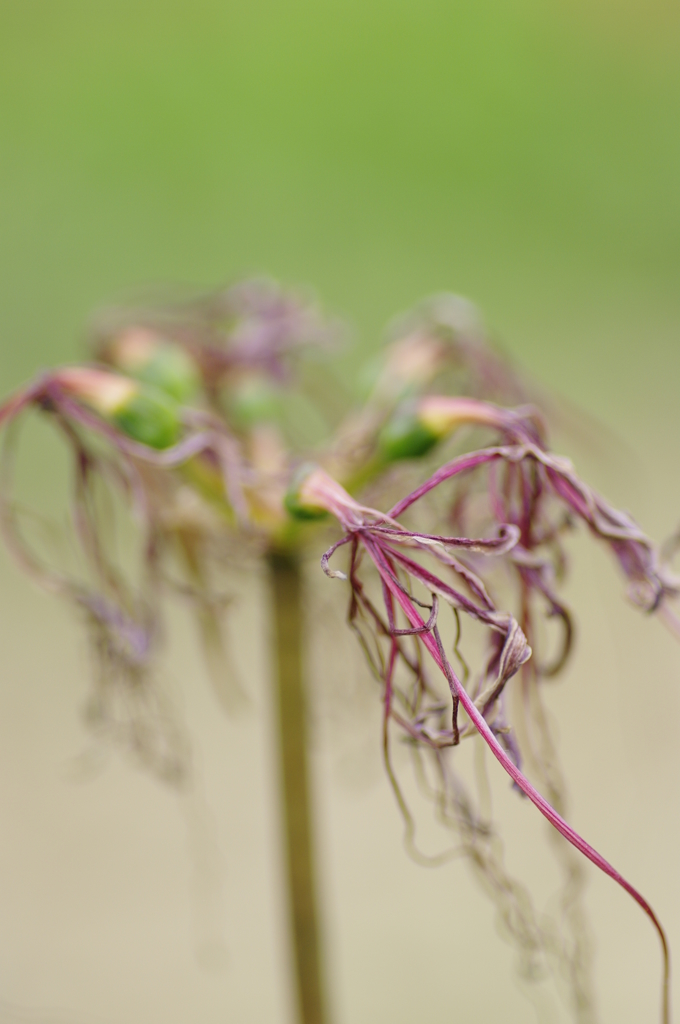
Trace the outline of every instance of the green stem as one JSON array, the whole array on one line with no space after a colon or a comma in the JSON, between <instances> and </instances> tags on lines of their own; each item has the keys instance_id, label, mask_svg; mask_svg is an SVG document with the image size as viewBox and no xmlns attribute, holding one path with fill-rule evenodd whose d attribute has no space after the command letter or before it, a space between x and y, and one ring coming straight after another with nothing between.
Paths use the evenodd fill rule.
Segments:
<instances>
[{"instance_id":1,"label":"green stem","mask_svg":"<svg viewBox=\"0 0 680 1024\"><path fill-rule=\"evenodd\" d=\"M300 1024L324 1024L326 1018L319 929L316 904L313 842L307 764L306 706L303 676L303 630L302 581L299 561L291 553L271 553L268 559L274 618L274 647L276 706L279 742L281 794L289 907Z\"/></svg>"}]
</instances>

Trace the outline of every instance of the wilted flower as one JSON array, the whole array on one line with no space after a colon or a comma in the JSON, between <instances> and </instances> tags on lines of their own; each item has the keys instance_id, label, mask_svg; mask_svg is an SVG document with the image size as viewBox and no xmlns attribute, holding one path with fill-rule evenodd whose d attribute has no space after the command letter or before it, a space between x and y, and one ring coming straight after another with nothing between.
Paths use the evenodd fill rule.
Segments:
<instances>
[{"instance_id":1,"label":"wilted flower","mask_svg":"<svg viewBox=\"0 0 680 1024\"><path fill-rule=\"evenodd\" d=\"M405 528L395 518L444 480L484 462L481 452L477 458L459 459L443 468L386 515L361 505L322 470L312 468L296 488L295 509L313 515L325 510L334 515L346 533L322 556L322 567L328 576L348 580L351 588L349 620L359 635L373 671L383 685L383 747L388 773L406 821L409 841L413 840L413 823L390 761L390 723L397 725L412 743L431 755L443 788L438 801L461 819L462 832L475 830L469 802L459 800L460 783L451 785L452 771L443 764L444 749L457 746L466 736L479 734L516 786L568 842L629 893L649 916L661 940L664 961L663 1020L668 1020L669 957L666 937L658 918L643 896L565 821L522 772L519 749L506 714L503 697L506 684L533 655L521 626L509 613L496 610L482 579L457 556L472 552L490 559L512 555L521 544L522 530L514 523L501 524L495 537L485 539L427 534ZM578 509L591 527L608 541L613 530L616 545L631 545L636 557L620 557L637 590L641 578L661 588L656 603L668 592L653 565L647 565L637 546L650 553L639 532L576 480L571 469L542 453L538 463L552 466L560 486L566 478L585 504ZM488 627L491 654L472 691L468 691L447 656L439 628L440 601L451 607L457 623L455 654L459 645L461 612ZM382 594L382 612L368 595L361 571L364 552L379 576ZM444 700L427 670L423 650L446 681L451 702ZM341 546L350 545L348 573L330 568L330 559ZM484 457L516 460L528 454L512 450L488 449ZM417 558L424 555L435 561L434 569ZM397 684L399 669L403 670L406 686ZM451 585L444 576L458 578L458 588ZM504 879L505 896L514 894ZM531 456L537 458L540 450L532 449ZM574 500L570 488L565 500ZM458 721L461 710L467 721Z\"/></svg>"},{"instance_id":2,"label":"wilted flower","mask_svg":"<svg viewBox=\"0 0 680 1024\"><path fill-rule=\"evenodd\" d=\"M223 703L233 709L241 697L234 681L225 686L224 571L249 559L267 558L279 604L300 602L298 556L334 517L343 532L322 558L323 571L350 584L349 621L382 688L384 762L406 824L407 845L419 859L414 823L390 754L394 727L410 746L419 779L489 889L530 972L544 954L557 959L569 979L577 1018L592 1020L592 999L578 865L568 860L562 907L572 931L571 943L536 915L527 892L505 869L496 831L458 775L452 754L463 740L479 735L514 783L569 844L622 886L644 908L660 935L664 956L664 1022L668 1021L668 953L664 931L647 901L565 821L565 789L541 704L541 682L557 674L569 656L573 619L558 590L567 558L563 536L580 522L611 550L627 582L628 595L640 609L673 619L668 605L680 586L657 550L628 514L615 509L579 478L570 462L548 450L547 425L522 379L489 345L471 306L457 297L437 297L401 324L363 409L329 412L339 389L310 386L306 370L314 350L325 350L336 333L315 306L266 283L252 282L188 302L109 313L95 330L95 365L60 368L39 378L0 408L0 423L5 425L0 505L5 538L25 568L44 585L70 598L86 616L98 667L89 716L162 776L179 780L186 768L186 746L180 725L152 672L162 633L161 594L170 589L192 601L210 673ZM86 571L79 577L46 565L24 541L12 493L12 461L17 421L31 407L49 415L70 448L74 467L72 528ZM97 495L102 486L133 513L140 531L138 572L134 578L122 571L110 549ZM444 462L414 489L407 482L432 461L450 437L471 436L488 442ZM285 790L291 806L305 806L303 711L282 715L282 729L297 730L297 794ZM318 966L298 962L301 1004L320 1005ZM383 514L352 496L366 490L410 492ZM562 624L558 652L544 657L537 623L544 615ZM508 688L519 684L526 695L526 720L518 723L507 702ZM472 621L484 637L482 655L465 653L464 632ZM296 811L301 832L295 840L311 864L304 815ZM296 432L305 411L317 427L301 443ZM300 959L316 944L314 921L306 940L296 938ZM330 559L340 547L349 550L346 572L336 569ZM288 657L281 647L279 667L285 662L299 674L300 651ZM295 647L300 615L290 606L290 643ZM310 907L311 880L301 879L308 889L292 901Z\"/></svg>"}]
</instances>

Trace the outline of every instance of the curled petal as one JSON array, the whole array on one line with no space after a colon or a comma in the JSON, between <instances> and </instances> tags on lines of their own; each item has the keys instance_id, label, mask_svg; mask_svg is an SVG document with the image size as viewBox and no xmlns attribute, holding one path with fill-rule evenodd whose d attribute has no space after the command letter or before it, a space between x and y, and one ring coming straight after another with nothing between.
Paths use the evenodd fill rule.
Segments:
<instances>
[{"instance_id":1,"label":"curled petal","mask_svg":"<svg viewBox=\"0 0 680 1024\"><path fill-rule=\"evenodd\" d=\"M329 560L338 548L342 547L352 539L349 534L336 542L324 553L321 559L321 566L325 574L330 578L335 578L343 580L347 580L347 574L339 570L332 570L329 565Z\"/></svg>"}]
</instances>

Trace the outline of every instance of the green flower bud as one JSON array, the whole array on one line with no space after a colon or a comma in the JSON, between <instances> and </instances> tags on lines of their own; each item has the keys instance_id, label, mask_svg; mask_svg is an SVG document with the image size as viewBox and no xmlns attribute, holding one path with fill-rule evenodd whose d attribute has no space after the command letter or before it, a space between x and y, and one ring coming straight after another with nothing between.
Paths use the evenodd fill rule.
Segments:
<instances>
[{"instance_id":1,"label":"green flower bud","mask_svg":"<svg viewBox=\"0 0 680 1024\"><path fill-rule=\"evenodd\" d=\"M432 449L435 445L463 425L488 427L502 431L507 429L511 413L492 404L464 396L452 397L435 395L424 397L398 411L379 434L378 441L379 453L386 462L422 456Z\"/></svg>"},{"instance_id":2,"label":"green flower bud","mask_svg":"<svg viewBox=\"0 0 680 1024\"><path fill-rule=\"evenodd\" d=\"M302 499L301 492L302 486L305 480L316 467L313 465L305 464L294 475L289 487L284 497L283 503L286 510L292 518L304 521L313 521L322 519L328 515L326 510L318 506L307 503Z\"/></svg>"},{"instance_id":3,"label":"green flower bud","mask_svg":"<svg viewBox=\"0 0 680 1024\"><path fill-rule=\"evenodd\" d=\"M388 462L420 457L432 449L440 439L439 435L428 426L424 424L414 411L402 411L392 418L381 431L378 439L379 453Z\"/></svg>"},{"instance_id":4,"label":"green flower bud","mask_svg":"<svg viewBox=\"0 0 680 1024\"><path fill-rule=\"evenodd\" d=\"M178 404L160 390L150 387L141 387L123 404L110 414L111 421L123 432L135 441L156 449L166 449L179 441L181 427Z\"/></svg>"},{"instance_id":5,"label":"green flower bud","mask_svg":"<svg viewBox=\"0 0 680 1024\"><path fill-rule=\"evenodd\" d=\"M138 379L153 386L181 403L185 403L195 395L199 387L199 375L193 362L183 349L171 343L161 343L152 357L145 365L138 368L133 375Z\"/></svg>"},{"instance_id":6,"label":"green flower bud","mask_svg":"<svg viewBox=\"0 0 680 1024\"><path fill-rule=\"evenodd\" d=\"M199 389L200 377L194 362L179 344L168 340L145 328L137 327L129 329L111 343L105 353L105 358L117 368L136 379L154 387L181 403L187 402Z\"/></svg>"},{"instance_id":7,"label":"green flower bud","mask_svg":"<svg viewBox=\"0 0 680 1024\"><path fill-rule=\"evenodd\" d=\"M231 412L235 420L242 428L247 429L259 424L278 420L280 416L280 395L268 382L260 378L254 377L244 380L230 397L230 404Z\"/></svg>"},{"instance_id":8,"label":"green flower bud","mask_svg":"<svg viewBox=\"0 0 680 1024\"><path fill-rule=\"evenodd\" d=\"M55 376L56 381L69 392L134 440L153 448L160 449L169 447L178 441L181 431L180 407L171 397L159 390L119 374L88 367L74 367L61 369Z\"/></svg>"}]
</instances>

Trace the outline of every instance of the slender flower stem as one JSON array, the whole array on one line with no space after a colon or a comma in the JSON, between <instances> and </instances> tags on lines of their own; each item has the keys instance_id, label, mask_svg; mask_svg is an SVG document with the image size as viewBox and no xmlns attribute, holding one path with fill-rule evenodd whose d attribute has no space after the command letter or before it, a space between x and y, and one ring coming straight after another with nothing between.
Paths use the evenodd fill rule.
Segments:
<instances>
[{"instance_id":1,"label":"slender flower stem","mask_svg":"<svg viewBox=\"0 0 680 1024\"><path fill-rule=\"evenodd\" d=\"M301 570L298 559L290 553L271 553L268 558L274 622L273 648L280 763L280 782L291 934L300 1024L324 1024L327 1020L316 896L312 824L308 783L306 709L303 674L303 622Z\"/></svg>"}]
</instances>

